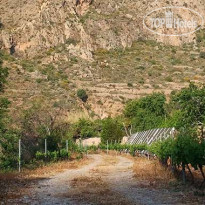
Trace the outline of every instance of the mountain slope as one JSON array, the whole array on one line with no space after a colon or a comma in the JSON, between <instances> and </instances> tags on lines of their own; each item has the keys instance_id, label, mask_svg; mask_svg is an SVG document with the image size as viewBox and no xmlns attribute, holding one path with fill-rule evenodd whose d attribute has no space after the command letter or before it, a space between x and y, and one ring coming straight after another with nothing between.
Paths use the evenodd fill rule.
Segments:
<instances>
[{"instance_id":1,"label":"mountain slope","mask_svg":"<svg viewBox=\"0 0 205 205\"><path fill-rule=\"evenodd\" d=\"M111 115L119 114L127 100L140 97L155 92L165 92L167 96L174 90L187 86L190 80L199 83L205 83L205 60L202 55L205 50L205 34L204 30L192 35L183 37L166 37L156 36L144 29L142 23L143 16L152 9L170 5L187 6L204 14L205 2L187 0L182 3L177 1L134 1L128 0L118 1L82 0L76 1L68 0L64 1L60 0L47 1L43 0L34 1L0 0L1 24L0 46L2 50L2 57L5 61L4 65L10 67L10 74L8 82L6 96L13 102L12 107L13 111L17 116L21 110L30 106L33 101L40 100L49 105L62 106L66 112L75 112L79 110L101 118ZM89 97L88 101L85 105L77 98L76 92L80 87L87 90ZM9 56L8 52L12 52L13 56Z\"/></svg>"}]
</instances>

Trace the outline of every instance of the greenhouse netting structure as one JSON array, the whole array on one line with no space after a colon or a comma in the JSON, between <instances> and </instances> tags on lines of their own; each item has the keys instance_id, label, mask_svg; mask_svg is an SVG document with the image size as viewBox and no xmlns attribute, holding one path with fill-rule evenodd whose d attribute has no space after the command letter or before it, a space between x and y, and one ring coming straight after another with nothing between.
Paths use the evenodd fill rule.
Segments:
<instances>
[{"instance_id":1,"label":"greenhouse netting structure","mask_svg":"<svg viewBox=\"0 0 205 205\"><path fill-rule=\"evenodd\" d=\"M166 139L170 137L174 137L175 132L175 128L157 128L159 129L155 129L139 132L138 132L134 134L128 138L127 144L151 144L156 141Z\"/></svg>"}]
</instances>

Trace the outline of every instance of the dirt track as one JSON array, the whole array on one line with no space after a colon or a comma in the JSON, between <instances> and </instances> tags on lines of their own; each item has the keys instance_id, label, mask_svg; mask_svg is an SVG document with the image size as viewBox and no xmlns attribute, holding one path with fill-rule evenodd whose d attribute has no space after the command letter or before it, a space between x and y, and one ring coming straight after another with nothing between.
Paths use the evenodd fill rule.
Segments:
<instances>
[{"instance_id":1,"label":"dirt track","mask_svg":"<svg viewBox=\"0 0 205 205\"><path fill-rule=\"evenodd\" d=\"M27 193L21 198L11 202L11 204L43 204L47 205L54 204L58 204L65 205L63 204L79 205L77 204L88 205L94 204L115 205L144 204L149 205L172 204L202 204L203 202L196 201L192 202L185 200L186 196L180 192L175 192L165 189L156 189L146 184L146 181L143 182L145 186L134 177L133 166L134 161L126 157L118 156L109 156L105 155L91 155L88 157L92 159L91 163L79 168L68 170L50 177L49 179L40 180L32 185L27 191Z\"/></svg>"}]
</instances>

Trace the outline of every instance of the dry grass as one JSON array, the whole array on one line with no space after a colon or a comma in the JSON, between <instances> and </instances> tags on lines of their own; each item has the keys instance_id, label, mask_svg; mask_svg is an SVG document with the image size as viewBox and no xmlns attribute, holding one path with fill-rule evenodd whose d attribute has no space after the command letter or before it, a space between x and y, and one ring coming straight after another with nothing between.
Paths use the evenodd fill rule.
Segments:
<instances>
[{"instance_id":1,"label":"dry grass","mask_svg":"<svg viewBox=\"0 0 205 205\"><path fill-rule=\"evenodd\" d=\"M100 165L91 170L91 172L89 176L84 176L73 179L71 183L72 187L69 191L69 193L65 196L71 198L80 203L80 202L85 201L92 204L105 205L129 205L134 204L131 202L123 196L116 192L112 190L111 189L106 181L105 179L104 181L104 176L108 175L116 164L120 161L119 160L116 156L109 155L102 153L103 161Z\"/></svg>"},{"instance_id":2,"label":"dry grass","mask_svg":"<svg viewBox=\"0 0 205 205\"><path fill-rule=\"evenodd\" d=\"M75 178L72 182L72 188L70 192L65 197L69 197L79 202L83 201L84 202L88 202L92 204L105 205L129 205L133 204L133 203L129 201L122 196L118 193L111 191L107 183L103 181L101 177L78 177L80 178Z\"/></svg>"},{"instance_id":3,"label":"dry grass","mask_svg":"<svg viewBox=\"0 0 205 205\"><path fill-rule=\"evenodd\" d=\"M83 158L85 159L70 161L65 161L49 164L42 167L40 167L34 170L23 170L22 173L9 173L5 174L5 173L0 174L0 203L1 201L5 202L9 199L19 198L24 195L25 195L28 190L28 186L29 187L33 184L37 183L38 180L46 179L58 173L62 172L67 169L76 169L87 164L91 162L91 159Z\"/></svg>"},{"instance_id":4,"label":"dry grass","mask_svg":"<svg viewBox=\"0 0 205 205\"><path fill-rule=\"evenodd\" d=\"M80 119L89 119L89 117L88 113L81 111L76 111L78 112L73 112L69 113L68 118L67 116L67 121L71 123L75 123Z\"/></svg>"},{"instance_id":5,"label":"dry grass","mask_svg":"<svg viewBox=\"0 0 205 205\"><path fill-rule=\"evenodd\" d=\"M103 157L103 163L102 163L96 167L96 168L91 171L94 173L100 173L102 177L103 176L104 176L108 174L111 170L112 168L113 170L113 166L115 166L119 161L119 159L114 155L108 155L102 152L101 154Z\"/></svg>"},{"instance_id":6,"label":"dry grass","mask_svg":"<svg viewBox=\"0 0 205 205\"><path fill-rule=\"evenodd\" d=\"M171 171L167 169L160 164L158 160L149 160L145 158L138 158L134 159L134 164L133 168L135 176L138 180L143 181L147 181L149 186L152 185L162 185L167 184L172 181L174 181L176 180L174 176Z\"/></svg>"},{"instance_id":7,"label":"dry grass","mask_svg":"<svg viewBox=\"0 0 205 205\"><path fill-rule=\"evenodd\" d=\"M54 163L40 167L34 170L26 170L22 173L22 177L26 177L24 176L31 178L29 177L36 178L49 177L68 169L76 169L82 166L89 164L91 161L91 159L85 158L83 158L83 159L71 161L63 161L55 163Z\"/></svg>"}]
</instances>

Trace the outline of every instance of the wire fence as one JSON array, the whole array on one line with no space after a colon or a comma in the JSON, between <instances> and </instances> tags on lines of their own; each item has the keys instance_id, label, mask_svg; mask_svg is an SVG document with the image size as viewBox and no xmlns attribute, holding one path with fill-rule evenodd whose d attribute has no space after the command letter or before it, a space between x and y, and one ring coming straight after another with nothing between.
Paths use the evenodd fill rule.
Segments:
<instances>
[{"instance_id":1,"label":"wire fence","mask_svg":"<svg viewBox=\"0 0 205 205\"><path fill-rule=\"evenodd\" d=\"M60 159L69 159L70 156L72 151L75 151L80 152L82 145L78 145L72 142L72 143L68 140L66 140L62 143L56 143L57 150L53 148L53 143L51 144L50 145L48 139L43 139L43 143L31 144L28 145L26 141L19 139L18 142L18 154L17 161L18 171L21 172L22 168L25 164L34 163L34 161L38 160L42 160L45 162L53 161L57 161Z\"/></svg>"},{"instance_id":2,"label":"wire fence","mask_svg":"<svg viewBox=\"0 0 205 205\"><path fill-rule=\"evenodd\" d=\"M123 154L131 154L132 156L145 157L149 159L156 156L152 154L146 150L146 145L130 145L124 144L123 146L120 142L108 140L107 139L106 143L102 143L96 146L94 145L87 145L83 144L81 139L78 144L70 141L71 140L66 140L60 143L56 143L57 149L54 149L53 143L50 143L48 139L44 139L41 143L34 144L28 144L28 142L21 139L18 140L17 168L20 173L23 168L30 164L34 164L38 161L42 161L45 163L52 162L56 162L60 160L66 160L70 159L72 153L77 153L78 157L76 158L81 158L91 152L94 151L97 153L103 152L107 154L114 154L118 155Z\"/></svg>"}]
</instances>

